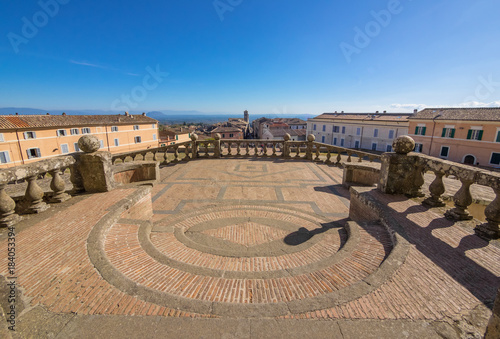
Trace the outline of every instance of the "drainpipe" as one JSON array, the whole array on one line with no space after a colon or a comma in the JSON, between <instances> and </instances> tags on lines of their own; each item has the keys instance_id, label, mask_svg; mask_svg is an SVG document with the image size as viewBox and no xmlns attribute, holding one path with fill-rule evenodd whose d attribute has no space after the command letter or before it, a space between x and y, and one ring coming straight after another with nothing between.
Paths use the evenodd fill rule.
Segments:
<instances>
[{"instance_id":1,"label":"drainpipe","mask_svg":"<svg viewBox=\"0 0 500 339\"><path fill-rule=\"evenodd\" d=\"M105 125L105 131L108 148L108 151L111 152L110 149L109 137L107 127L107 125Z\"/></svg>"},{"instance_id":2,"label":"drainpipe","mask_svg":"<svg viewBox=\"0 0 500 339\"><path fill-rule=\"evenodd\" d=\"M19 150L21 158L22 164L25 164L25 162L21 146L19 137L17 128L16 130L16 135L18 143Z\"/></svg>"},{"instance_id":3,"label":"drainpipe","mask_svg":"<svg viewBox=\"0 0 500 339\"><path fill-rule=\"evenodd\" d=\"M433 130L432 130L430 146L428 155L430 156L431 154L432 147L434 135L434 131L435 129L436 123L435 119L441 116L441 114L437 114L433 119Z\"/></svg>"}]
</instances>

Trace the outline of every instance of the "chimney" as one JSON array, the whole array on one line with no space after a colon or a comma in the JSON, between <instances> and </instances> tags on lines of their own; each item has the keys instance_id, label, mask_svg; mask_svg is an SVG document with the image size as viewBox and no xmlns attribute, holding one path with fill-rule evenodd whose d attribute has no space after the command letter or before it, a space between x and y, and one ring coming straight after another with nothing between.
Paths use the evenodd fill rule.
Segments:
<instances>
[{"instance_id":1,"label":"chimney","mask_svg":"<svg viewBox=\"0 0 500 339\"><path fill-rule=\"evenodd\" d=\"M388 112L386 111L385 109L383 112L384 114Z\"/></svg>"},{"instance_id":2,"label":"chimney","mask_svg":"<svg viewBox=\"0 0 500 339\"><path fill-rule=\"evenodd\" d=\"M344 111L341 111L342 114L344 114Z\"/></svg>"},{"instance_id":3,"label":"chimney","mask_svg":"<svg viewBox=\"0 0 500 339\"><path fill-rule=\"evenodd\" d=\"M146 116L146 113L144 112L143 111L142 116Z\"/></svg>"},{"instance_id":4,"label":"chimney","mask_svg":"<svg viewBox=\"0 0 500 339\"><path fill-rule=\"evenodd\" d=\"M46 115L50 115L51 114L47 112Z\"/></svg>"},{"instance_id":5,"label":"chimney","mask_svg":"<svg viewBox=\"0 0 500 339\"><path fill-rule=\"evenodd\" d=\"M130 116L129 112L126 111L125 114L125 116Z\"/></svg>"},{"instance_id":6,"label":"chimney","mask_svg":"<svg viewBox=\"0 0 500 339\"><path fill-rule=\"evenodd\" d=\"M374 112L377 114L379 114L379 111Z\"/></svg>"},{"instance_id":7,"label":"chimney","mask_svg":"<svg viewBox=\"0 0 500 339\"><path fill-rule=\"evenodd\" d=\"M416 110L415 108L413 112L414 114L418 112L417 108Z\"/></svg>"},{"instance_id":8,"label":"chimney","mask_svg":"<svg viewBox=\"0 0 500 339\"><path fill-rule=\"evenodd\" d=\"M337 114L337 111L335 111L335 114Z\"/></svg>"},{"instance_id":9,"label":"chimney","mask_svg":"<svg viewBox=\"0 0 500 339\"><path fill-rule=\"evenodd\" d=\"M64 112L63 111L62 116L66 116L66 113Z\"/></svg>"},{"instance_id":10,"label":"chimney","mask_svg":"<svg viewBox=\"0 0 500 339\"><path fill-rule=\"evenodd\" d=\"M20 114L16 112L15 115L19 115Z\"/></svg>"}]
</instances>

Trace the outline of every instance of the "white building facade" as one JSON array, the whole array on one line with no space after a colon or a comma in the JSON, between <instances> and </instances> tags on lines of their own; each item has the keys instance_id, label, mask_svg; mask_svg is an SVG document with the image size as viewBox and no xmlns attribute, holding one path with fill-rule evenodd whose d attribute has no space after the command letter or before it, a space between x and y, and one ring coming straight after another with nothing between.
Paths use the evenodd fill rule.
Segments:
<instances>
[{"instance_id":1,"label":"white building facade","mask_svg":"<svg viewBox=\"0 0 500 339\"><path fill-rule=\"evenodd\" d=\"M307 121L307 134L313 134L318 142L341 147L359 149L363 149L384 152L392 151L392 141L399 136L408 134L408 128L409 122L408 117L412 114L402 113L377 113L325 113L318 116Z\"/></svg>"}]
</instances>

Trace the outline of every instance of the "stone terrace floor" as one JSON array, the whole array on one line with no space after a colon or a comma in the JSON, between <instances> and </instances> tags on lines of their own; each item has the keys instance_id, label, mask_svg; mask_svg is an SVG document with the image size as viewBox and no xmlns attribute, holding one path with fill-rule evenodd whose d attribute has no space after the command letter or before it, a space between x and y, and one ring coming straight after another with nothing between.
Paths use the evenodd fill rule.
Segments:
<instances>
[{"instance_id":1,"label":"stone terrace floor","mask_svg":"<svg viewBox=\"0 0 500 339\"><path fill-rule=\"evenodd\" d=\"M165 337L246 338L312 337L357 338L457 338L480 337L484 332L500 280L500 249L497 242L488 243L475 236L470 225L450 222L444 218L441 210L428 210L412 200L378 194L377 199L389 207L404 228L408 249L397 254L394 266L382 268L384 261L393 249L390 234L377 222L358 224L349 222L349 192L341 186L342 170L336 167L309 162L255 159L208 160L204 159L161 168L161 180L132 212L125 213L96 240L91 235L93 228L119 202L135 192L135 188L127 187L100 194L78 196L42 214L30 217L18 224L16 242L18 281L23 301L18 303L17 332L0 332L13 337L105 338ZM98 242L102 244L101 256L107 258L108 265L93 255ZM0 305L6 310L6 283L2 281ZM6 276L7 259L2 257L0 274ZM0 238L1 253L6 253L5 231Z\"/></svg>"}]
</instances>

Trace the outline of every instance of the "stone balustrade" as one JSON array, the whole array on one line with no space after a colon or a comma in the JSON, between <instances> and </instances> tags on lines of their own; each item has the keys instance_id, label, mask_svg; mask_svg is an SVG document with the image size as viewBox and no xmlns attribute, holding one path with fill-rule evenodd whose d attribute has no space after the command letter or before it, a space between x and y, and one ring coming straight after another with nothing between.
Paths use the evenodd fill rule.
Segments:
<instances>
[{"instance_id":1,"label":"stone balustrade","mask_svg":"<svg viewBox=\"0 0 500 339\"><path fill-rule=\"evenodd\" d=\"M61 176L68 168L71 174L70 178L73 185L73 191L79 191L83 190L81 177L76 166L78 156L60 156L54 158L12 168L4 169L0 169L0 227L8 227L18 222L20 218L16 212L16 208L23 213L39 213L46 210L50 207L44 200L45 193L40 187L37 182L38 178L45 176L48 174L52 177L50 185L52 192L49 203L60 203L67 200L71 197L66 191L65 182ZM15 185L23 181L27 181L27 186L24 197L16 207L16 202L6 191L7 185Z\"/></svg>"},{"instance_id":2,"label":"stone balustrade","mask_svg":"<svg viewBox=\"0 0 500 339\"><path fill-rule=\"evenodd\" d=\"M193 150L194 141L185 141L187 142L177 143L173 145L168 145L156 148L150 148L145 150L131 151L112 155L112 160L113 164L120 162L143 160L150 157L150 160L158 161L162 164L176 163L180 161L188 161L196 156L196 151ZM173 159L169 159L168 154L173 155Z\"/></svg>"},{"instance_id":3,"label":"stone balustrade","mask_svg":"<svg viewBox=\"0 0 500 339\"><path fill-rule=\"evenodd\" d=\"M472 204L473 200L470 189L471 185L475 184L492 188L496 196L485 209L485 215L486 223L478 224L475 230L478 235L485 238L499 238L500 234L499 228L500 218L500 173L486 170L433 157L419 153L410 152L414 147L414 140L407 136L399 137L392 146L396 153L384 153L382 157L381 176L379 188L382 192L390 194L404 194L409 197L424 197L421 189L424 183L424 173L429 172L434 173L435 177L429 187L430 196L424 199L423 204L432 207L440 207L445 206L442 197L446 190L442 177L453 177L460 181L461 185L459 189L453 196L454 207L446 211L445 216L449 219L457 221L474 219L467 209Z\"/></svg>"}]
</instances>

